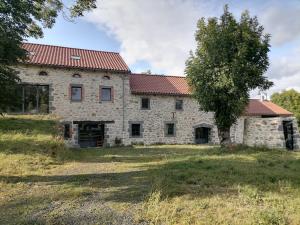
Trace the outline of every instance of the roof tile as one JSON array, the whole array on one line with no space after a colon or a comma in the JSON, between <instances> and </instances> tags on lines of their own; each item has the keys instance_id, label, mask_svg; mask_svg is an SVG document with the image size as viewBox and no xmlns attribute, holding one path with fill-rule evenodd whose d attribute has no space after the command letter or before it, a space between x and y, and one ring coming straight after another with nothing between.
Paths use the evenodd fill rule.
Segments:
<instances>
[{"instance_id":1,"label":"roof tile","mask_svg":"<svg viewBox=\"0 0 300 225\"><path fill-rule=\"evenodd\" d=\"M186 77L171 76L159 75L137 74L132 74L130 77L130 84L131 92L137 94L151 94L174 95L190 95L189 87L185 78Z\"/></svg>"},{"instance_id":2,"label":"roof tile","mask_svg":"<svg viewBox=\"0 0 300 225\"><path fill-rule=\"evenodd\" d=\"M119 53L100 51L80 49L74 48L55 46L38 44L28 43L24 43L23 48L30 52L34 52L34 54L30 54L27 63L30 64L44 65L64 67L85 69L106 70L120 72L130 72L128 67L122 58ZM72 55L76 56L80 56L80 60L72 59L71 57Z\"/></svg>"},{"instance_id":3,"label":"roof tile","mask_svg":"<svg viewBox=\"0 0 300 225\"><path fill-rule=\"evenodd\" d=\"M291 116L294 114L290 112L277 105L270 101L265 100L263 101L256 99L251 99L245 111L245 115L252 116L258 116L262 115L269 116Z\"/></svg>"}]
</instances>

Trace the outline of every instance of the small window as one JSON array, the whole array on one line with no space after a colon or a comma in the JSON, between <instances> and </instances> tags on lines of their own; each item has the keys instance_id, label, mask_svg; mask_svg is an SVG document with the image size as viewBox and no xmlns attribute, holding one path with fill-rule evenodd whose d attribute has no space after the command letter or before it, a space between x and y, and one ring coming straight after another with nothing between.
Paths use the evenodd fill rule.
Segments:
<instances>
[{"instance_id":1,"label":"small window","mask_svg":"<svg viewBox=\"0 0 300 225\"><path fill-rule=\"evenodd\" d=\"M166 123L165 126L165 136L175 136L175 124L173 123Z\"/></svg>"},{"instance_id":2,"label":"small window","mask_svg":"<svg viewBox=\"0 0 300 225\"><path fill-rule=\"evenodd\" d=\"M76 60L80 60L81 57L78 55L71 55L71 59Z\"/></svg>"},{"instance_id":3,"label":"small window","mask_svg":"<svg viewBox=\"0 0 300 225\"><path fill-rule=\"evenodd\" d=\"M108 87L102 87L100 91L101 91L101 101L112 101L112 88Z\"/></svg>"},{"instance_id":4,"label":"small window","mask_svg":"<svg viewBox=\"0 0 300 225\"><path fill-rule=\"evenodd\" d=\"M82 99L82 86L78 85L72 85L71 88L71 100L74 101L81 101Z\"/></svg>"},{"instance_id":5,"label":"small window","mask_svg":"<svg viewBox=\"0 0 300 225\"><path fill-rule=\"evenodd\" d=\"M131 124L131 136L134 137L140 137L141 135L141 124Z\"/></svg>"},{"instance_id":6,"label":"small window","mask_svg":"<svg viewBox=\"0 0 300 225\"><path fill-rule=\"evenodd\" d=\"M71 128L70 124L65 124L64 127L64 139L70 139L71 137Z\"/></svg>"},{"instance_id":7,"label":"small window","mask_svg":"<svg viewBox=\"0 0 300 225\"><path fill-rule=\"evenodd\" d=\"M110 80L110 76L107 76L107 75L102 78L105 80Z\"/></svg>"},{"instance_id":8,"label":"small window","mask_svg":"<svg viewBox=\"0 0 300 225\"><path fill-rule=\"evenodd\" d=\"M150 99L148 98L141 98L141 109L150 109Z\"/></svg>"},{"instance_id":9,"label":"small window","mask_svg":"<svg viewBox=\"0 0 300 225\"><path fill-rule=\"evenodd\" d=\"M74 78L81 78L81 75L77 73L75 73L71 76Z\"/></svg>"},{"instance_id":10,"label":"small window","mask_svg":"<svg viewBox=\"0 0 300 225\"><path fill-rule=\"evenodd\" d=\"M179 99L176 99L175 105L175 109L178 110L182 110L183 108L183 100Z\"/></svg>"},{"instance_id":11,"label":"small window","mask_svg":"<svg viewBox=\"0 0 300 225\"><path fill-rule=\"evenodd\" d=\"M38 75L41 76L48 76L48 73L45 71L40 71Z\"/></svg>"}]
</instances>

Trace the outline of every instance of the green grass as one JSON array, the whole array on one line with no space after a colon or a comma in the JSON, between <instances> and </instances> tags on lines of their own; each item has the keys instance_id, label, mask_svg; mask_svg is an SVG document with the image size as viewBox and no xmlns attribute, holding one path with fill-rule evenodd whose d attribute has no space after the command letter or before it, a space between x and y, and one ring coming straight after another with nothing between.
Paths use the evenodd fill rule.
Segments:
<instances>
[{"instance_id":1,"label":"green grass","mask_svg":"<svg viewBox=\"0 0 300 225\"><path fill-rule=\"evenodd\" d=\"M278 225L285 224L296 225L300 224L300 152L241 147L231 152L224 151L215 146L171 145L145 147L141 146L100 149L66 149L57 134L58 125L53 118L46 116L20 116L0 118L0 224L142 224L184 225L189 224L243 224Z\"/></svg>"}]
</instances>

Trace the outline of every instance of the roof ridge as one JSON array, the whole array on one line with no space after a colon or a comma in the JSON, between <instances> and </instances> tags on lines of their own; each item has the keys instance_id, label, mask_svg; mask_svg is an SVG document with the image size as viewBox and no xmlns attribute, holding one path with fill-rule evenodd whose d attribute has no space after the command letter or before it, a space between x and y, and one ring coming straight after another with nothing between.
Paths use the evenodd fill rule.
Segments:
<instances>
[{"instance_id":1,"label":"roof ridge","mask_svg":"<svg viewBox=\"0 0 300 225\"><path fill-rule=\"evenodd\" d=\"M186 76L173 75L169 75L157 74L150 74L136 73L131 73L131 75L137 75L150 76L165 77L171 77L182 78L186 78Z\"/></svg>"},{"instance_id":2,"label":"roof ridge","mask_svg":"<svg viewBox=\"0 0 300 225\"><path fill-rule=\"evenodd\" d=\"M120 55L120 53L118 52L109 51L97 50L90 49L80 48L70 47L58 45L43 44L28 42L23 42L23 44L39 45L42 46L54 47L63 48L71 49L82 50L96 52L111 53Z\"/></svg>"}]
</instances>

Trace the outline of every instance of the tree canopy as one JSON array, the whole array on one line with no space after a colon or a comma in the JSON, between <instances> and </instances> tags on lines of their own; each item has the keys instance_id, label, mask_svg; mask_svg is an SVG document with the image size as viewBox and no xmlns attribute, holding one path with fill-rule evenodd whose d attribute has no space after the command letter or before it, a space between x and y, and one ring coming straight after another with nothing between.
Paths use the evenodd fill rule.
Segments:
<instances>
[{"instance_id":1,"label":"tree canopy","mask_svg":"<svg viewBox=\"0 0 300 225\"><path fill-rule=\"evenodd\" d=\"M194 97L198 102L202 110L214 112L215 119L221 144L230 144L230 128L242 114L249 100L249 92L255 88L259 88L263 90L267 89L273 84L264 75L268 68L269 64L268 54L270 46L269 41L271 36L264 33L264 28L259 23L256 17L250 17L249 12L245 11L241 16L239 21L236 20L232 13L230 13L227 6L225 6L223 15L219 18L210 18L206 20L202 17L198 22L195 37L197 45L196 50L192 52L186 63L186 67L185 72Z\"/></svg>"},{"instance_id":2,"label":"tree canopy","mask_svg":"<svg viewBox=\"0 0 300 225\"><path fill-rule=\"evenodd\" d=\"M293 89L289 90L287 90L280 93L276 93L272 94L271 98L272 102L273 102L286 109L293 113L297 119L299 125L300 127L300 93Z\"/></svg>"},{"instance_id":3,"label":"tree canopy","mask_svg":"<svg viewBox=\"0 0 300 225\"><path fill-rule=\"evenodd\" d=\"M5 111L7 107L13 104L16 100L14 92L17 87L19 80L17 73L12 66L16 65L19 62L26 59L27 55L26 51L22 47L22 42L26 40L29 37L33 37L38 38L43 37L43 28L51 28L54 24L59 12L61 12L67 9L70 13L70 18L82 16L84 11L91 10L96 7L96 0L76 0L72 6L68 10L62 0L20 0L16 1L8 0L2 0L0 3L0 88L0 112Z\"/></svg>"}]
</instances>

